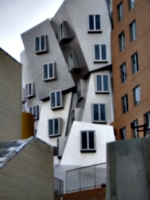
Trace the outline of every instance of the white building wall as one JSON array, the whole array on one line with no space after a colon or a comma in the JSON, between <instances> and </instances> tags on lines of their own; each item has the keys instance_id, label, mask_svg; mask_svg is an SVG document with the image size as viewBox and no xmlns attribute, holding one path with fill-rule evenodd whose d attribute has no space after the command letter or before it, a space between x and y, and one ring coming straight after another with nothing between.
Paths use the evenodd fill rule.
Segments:
<instances>
[{"instance_id":1,"label":"white building wall","mask_svg":"<svg viewBox=\"0 0 150 200\"><path fill-rule=\"evenodd\" d=\"M113 127L108 125L100 125L88 123L74 121L71 131L68 137L67 143L64 151L63 156L60 162L61 165L73 165L84 166L96 164L106 162L106 143L110 142L115 141L114 133L113 131ZM80 150L81 149L80 144L81 143L80 138L80 131L82 130L94 130L95 132L96 152L94 153L81 153Z\"/></svg>"},{"instance_id":2,"label":"white building wall","mask_svg":"<svg viewBox=\"0 0 150 200\"><path fill-rule=\"evenodd\" d=\"M89 80L85 102L85 106L84 107L82 119L83 122L87 122L92 123L92 104L96 103L101 104L105 104L106 114L106 118L107 124L109 124L114 120L113 109L112 91L111 80L111 75L110 71L103 71L99 72L96 72L91 74L89 78ZM96 94L95 91L96 91L95 86L95 75L108 75L109 93L107 94Z\"/></svg>"},{"instance_id":3,"label":"white building wall","mask_svg":"<svg viewBox=\"0 0 150 200\"><path fill-rule=\"evenodd\" d=\"M63 109L55 110L51 110L50 101L43 102L41 110L39 122L38 126L37 135L35 135L43 141L53 146L57 146L57 138L59 137L49 138L48 133L48 120L54 118L62 118L61 135L61 136L65 136L66 129L68 118L69 111L71 100L72 93L70 91L70 93L63 95L64 108Z\"/></svg>"}]
</instances>

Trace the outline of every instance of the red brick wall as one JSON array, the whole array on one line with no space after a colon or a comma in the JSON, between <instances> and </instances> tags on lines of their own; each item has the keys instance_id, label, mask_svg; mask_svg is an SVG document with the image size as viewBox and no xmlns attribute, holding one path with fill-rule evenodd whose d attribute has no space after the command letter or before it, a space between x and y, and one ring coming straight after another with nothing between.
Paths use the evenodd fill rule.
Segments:
<instances>
[{"instance_id":1,"label":"red brick wall","mask_svg":"<svg viewBox=\"0 0 150 200\"><path fill-rule=\"evenodd\" d=\"M117 9L117 5L122 1L118 0L113 0L113 18L114 28L112 31L112 57L113 69L114 103L114 114L115 119L113 123L118 139L120 139L120 135L119 130L124 127L126 127L127 138L132 138L133 136L132 131L130 127L130 123L138 118L138 124L140 125L144 123L144 114L150 110L150 94L149 90L150 82L150 38L149 34L150 30L150 24L148 19L150 18L150 0L135 0L135 8L129 11L128 6L128 0L122 0L123 6L124 17L122 21L118 22ZM138 56L139 70L137 74L132 74L131 57L137 50ZM133 94L133 88L138 85L140 86L141 98L141 103L136 106L134 105ZM130 37L129 24L134 20L136 20L136 30L137 36L136 41L130 42ZM127 77L127 81L122 85L120 75L120 65L126 61ZM119 47L118 36L123 30L125 34L125 50L122 52L119 51ZM128 96L128 107L129 111L123 115L122 111L122 104L121 99L126 93Z\"/></svg>"}]
</instances>

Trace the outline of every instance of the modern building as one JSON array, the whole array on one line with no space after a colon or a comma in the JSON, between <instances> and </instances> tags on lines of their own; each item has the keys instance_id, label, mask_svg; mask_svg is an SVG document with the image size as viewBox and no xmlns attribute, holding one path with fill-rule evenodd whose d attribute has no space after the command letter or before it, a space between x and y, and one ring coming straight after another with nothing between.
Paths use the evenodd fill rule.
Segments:
<instances>
[{"instance_id":1,"label":"modern building","mask_svg":"<svg viewBox=\"0 0 150 200\"><path fill-rule=\"evenodd\" d=\"M113 81L114 103L114 122L111 124L114 126L117 139L126 139L139 137L143 137L143 132L137 132L137 130L131 130L131 124L132 122L135 126L142 125L146 122L150 128L150 101L149 86L150 82L149 75L150 74L149 69L150 56L149 55L149 44L150 42L148 33L150 28L150 25L147 19L149 18L149 11L150 5L148 0L141 1L139 0L121 0L113 0L113 18L112 41L112 45Z\"/></svg>"},{"instance_id":2,"label":"modern building","mask_svg":"<svg viewBox=\"0 0 150 200\"><path fill-rule=\"evenodd\" d=\"M57 12L52 19L47 19L29 30L25 32L21 35L25 49L21 54L21 61L23 65L23 89L24 91L23 106L24 111L29 112L34 115L35 134L37 138L57 148L57 156L54 157L54 162L57 166L66 166L66 169L90 165L106 162L106 143L115 140L114 132L111 124L114 120L112 84L112 71L111 48L111 16L109 12L109 2L102 0L65 0L62 4Z\"/></svg>"}]
</instances>

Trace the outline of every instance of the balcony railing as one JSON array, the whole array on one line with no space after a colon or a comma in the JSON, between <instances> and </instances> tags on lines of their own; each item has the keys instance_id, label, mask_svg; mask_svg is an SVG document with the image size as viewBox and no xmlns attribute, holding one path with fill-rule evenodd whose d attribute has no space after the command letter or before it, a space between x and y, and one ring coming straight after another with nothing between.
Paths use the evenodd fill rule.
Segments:
<instances>
[{"instance_id":1,"label":"balcony railing","mask_svg":"<svg viewBox=\"0 0 150 200\"><path fill-rule=\"evenodd\" d=\"M106 163L100 163L102 164L98 164L90 166L79 168L72 170L67 171L66 174L66 193L76 191L83 190L91 188L95 188L105 186L106 184Z\"/></svg>"},{"instance_id":2,"label":"balcony railing","mask_svg":"<svg viewBox=\"0 0 150 200\"><path fill-rule=\"evenodd\" d=\"M63 194L63 181L59 179L54 177L54 192L55 196L57 196Z\"/></svg>"}]
</instances>

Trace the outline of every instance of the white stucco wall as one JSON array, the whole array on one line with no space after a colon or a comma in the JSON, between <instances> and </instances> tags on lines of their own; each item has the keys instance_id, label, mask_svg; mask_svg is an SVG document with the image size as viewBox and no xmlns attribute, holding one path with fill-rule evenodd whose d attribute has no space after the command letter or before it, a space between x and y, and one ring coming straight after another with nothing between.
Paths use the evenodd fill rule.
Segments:
<instances>
[{"instance_id":1,"label":"white stucco wall","mask_svg":"<svg viewBox=\"0 0 150 200\"><path fill-rule=\"evenodd\" d=\"M106 114L106 118L107 124L109 124L114 120L113 109L113 103L112 92L111 79L111 75L110 71L102 71L100 72L96 72L91 74L89 78L89 80L86 97L85 104L83 112L82 121L85 122L92 122L92 104L96 103L101 104L105 104ZM96 94L95 91L95 75L108 75L109 87L109 94Z\"/></svg>"},{"instance_id":2,"label":"white stucco wall","mask_svg":"<svg viewBox=\"0 0 150 200\"><path fill-rule=\"evenodd\" d=\"M63 155L63 156L60 162L60 165L73 165L84 166L96 164L106 162L106 143L110 142L115 141L113 127L108 125L100 125L88 123L74 121L71 130L70 134L69 134L65 149ZM80 131L82 130L93 130L95 131L96 151L95 153L81 153L80 150Z\"/></svg>"},{"instance_id":3,"label":"white stucco wall","mask_svg":"<svg viewBox=\"0 0 150 200\"><path fill-rule=\"evenodd\" d=\"M65 136L66 127L68 119L69 110L70 106L72 93L70 91L70 93L63 95L64 108L63 109L55 110L51 110L50 104L50 100L45 102L43 102L41 110L40 116L37 133L37 137L49 144L53 146L57 146L57 138L59 137L49 138L48 135L48 120L54 118L62 118L61 135L61 136Z\"/></svg>"}]
</instances>

